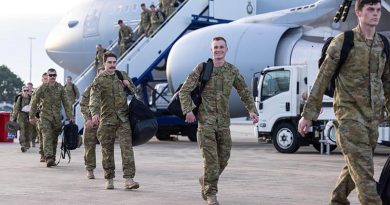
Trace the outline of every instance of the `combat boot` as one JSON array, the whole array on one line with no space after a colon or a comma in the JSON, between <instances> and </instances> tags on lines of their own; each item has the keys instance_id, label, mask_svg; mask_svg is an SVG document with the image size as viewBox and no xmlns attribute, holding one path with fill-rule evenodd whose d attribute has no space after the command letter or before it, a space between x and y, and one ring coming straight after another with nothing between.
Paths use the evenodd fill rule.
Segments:
<instances>
[{"instance_id":1,"label":"combat boot","mask_svg":"<svg viewBox=\"0 0 390 205\"><path fill-rule=\"evenodd\" d=\"M87 178L90 179L95 179L95 177L93 171L94 170L87 170Z\"/></svg>"},{"instance_id":2,"label":"combat boot","mask_svg":"<svg viewBox=\"0 0 390 205\"><path fill-rule=\"evenodd\" d=\"M212 196L207 196L207 205L219 205L219 201L218 203L216 195L210 195Z\"/></svg>"},{"instance_id":3,"label":"combat boot","mask_svg":"<svg viewBox=\"0 0 390 205\"><path fill-rule=\"evenodd\" d=\"M206 202L207 198L206 195L204 193L204 177L202 176L197 179L199 179L199 183L201 186L201 195L204 201L205 200Z\"/></svg>"},{"instance_id":4,"label":"combat boot","mask_svg":"<svg viewBox=\"0 0 390 205\"><path fill-rule=\"evenodd\" d=\"M45 162L45 157L42 155L41 154L40 161L41 162Z\"/></svg>"},{"instance_id":5,"label":"combat boot","mask_svg":"<svg viewBox=\"0 0 390 205\"><path fill-rule=\"evenodd\" d=\"M132 179L134 178L126 178L125 181L125 188L128 189L138 189L139 187L139 183L136 182Z\"/></svg>"},{"instance_id":6,"label":"combat boot","mask_svg":"<svg viewBox=\"0 0 390 205\"><path fill-rule=\"evenodd\" d=\"M34 139L32 142L32 147L35 147L36 145Z\"/></svg>"},{"instance_id":7,"label":"combat boot","mask_svg":"<svg viewBox=\"0 0 390 205\"><path fill-rule=\"evenodd\" d=\"M114 189L114 186L113 179L106 179L105 188L106 189Z\"/></svg>"},{"instance_id":8,"label":"combat boot","mask_svg":"<svg viewBox=\"0 0 390 205\"><path fill-rule=\"evenodd\" d=\"M47 166L47 167L51 167L56 165L56 164L53 158L49 158L46 160Z\"/></svg>"},{"instance_id":9,"label":"combat boot","mask_svg":"<svg viewBox=\"0 0 390 205\"><path fill-rule=\"evenodd\" d=\"M25 147L21 147L21 151L24 152L26 152L27 149Z\"/></svg>"}]
</instances>

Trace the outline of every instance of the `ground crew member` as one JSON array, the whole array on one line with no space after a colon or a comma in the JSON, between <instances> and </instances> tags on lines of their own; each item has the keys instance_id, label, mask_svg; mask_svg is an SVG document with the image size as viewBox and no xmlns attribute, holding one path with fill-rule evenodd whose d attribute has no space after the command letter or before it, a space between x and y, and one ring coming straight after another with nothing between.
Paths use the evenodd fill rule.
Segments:
<instances>
[{"instance_id":1,"label":"ground crew member","mask_svg":"<svg viewBox=\"0 0 390 205\"><path fill-rule=\"evenodd\" d=\"M84 159L85 167L87 171L87 178L90 179L94 179L95 177L93 171L96 167L96 155L97 133L97 126L93 126L91 112L89 108L90 96L91 85L89 85L85 90L81 98L80 103L80 107L84 120L84 130L83 134L84 144ZM102 67L98 69L98 75L104 68Z\"/></svg>"},{"instance_id":2,"label":"ground crew member","mask_svg":"<svg viewBox=\"0 0 390 205\"><path fill-rule=\"evenodd\" d=\"M33 127L30 129L31 133L30 131L30 136L32 147L35 147L37 138L37 129L36 131L35 126L31 126ZM31 91L31 95L35 94L34 93L33 83L29 82L26 85L29 89Z\"/></svg>"},{"instance_id":3,"label":"ground crew member","mask_svg":"<svg viewBox=\"0 0 390 205\"><path fill-rule=\"evenodd\" d=\"M57 73L55 69L51 68L47 71L49 79L48 83L40 86L35 93L34 97L31 104L31 110L29 114L30 122L35 124L37 120L35 114L37 110L38 105L41 105L40 117L42 133L43 137L43 143L45 158L48 167L55 166L55 159L58 140L62 125L61 122L61 107L63 106L65 110L67 116L70 121L74 121L71 106L66 96L64 87L60 83L56 82Z\"/></svg>"},{"instance_id":4,"label":"ground crew member","mask_svg":"<svg viewBox=\"0 0 390 205\"><path fill-rule=\"evenodd\" d=\"M107 50L104 48L103 48L101 44L97 44L96 46L95 63L95 68L97 69L101 67L103 67L103 55Z\"/></svg>"},{"instance_id":5,"label":"ground crew member","mask_svg":"<svg viewBox=\"0 0 390 205\"><path fill-rule=\"evenodd\" d=\"M133 39L133 32L131 28L123 23L123 20L118 20L118 24L120 27L118 35L118 39L120 51L120 56L130 47L131 47Z\"/></svg>"},{"instance_id":6,"label":"ground crew member","mask_svg":"<svg viewBox=\"0 0 390 205\"><path fill-rule=\"evenodd\" d=\"M337 144L344 156L346 165L342 169L331 198L330 205L350 204L347 198L350 192L356 187L359 201L361 205L382 205L381 200L377 193L374 177L373 155L378 137L378 125L383 119L383 112L384 105L389 111L390 105L390 72L389 63L383 51L384 45L376 30L381 14L381 0L356 0L355 12L359 20L358 26L353 29L354 37L354 44L346 61L341 67L336 80L336 87L334 95L334 109L337 121L336 128ZM344 35L339 33L333 40L327 50L327 54L304 108L297 130L304 136L313 121L317 119L320 112L324 92L332 77L339 61Z\"/></svg>"},{"instance_id":7,"label":"ground crew member","mask_svg":"<svg viewBox=\"0 0 390 205\"><path fill-rule=\"evenodd\" d=\"M138 30L138 36L141 36L143 34L147 35L148 29L150 26L150 10L146 8L146 7L145 3L142 3L141 6L141 11L142 9L141 15L141 19Z\"/></svg>"},{"instance_id":8,"label":"ground crew member","mask_svg":"<svg viewBox=\"0 0 390 205\"><path fill-rule=\"evenodd\" d=\"M164 13L166 18L168 18L175 10L175 6L176 0L160 0L159 9L160 7L163 13Z\"/></svg>"},{"instance_id":9,"label":"ground crew member","mask_svg":"<svg viewBox=\"0 0 390 205\"><path fill-rule=\"evenodd\" d=\"M72 105L79 99L80 95L78 87L72 82L72 78L71 76L67 76L66 79L66 83L64 87L65 89L66 95L71 105Z\"/></svg>"},{"instance_id":10,"label":"ground crew member","mask_svg":"<svg viewBox=\"0 0 390 205\"><path fill-rule=\"evenodd\" d=\"M30 135L30 134L32 127L28 120L28 111L23 111L25 106L29 106L31 99L31 91L28 86L23 86L22 89L22 95L18 96L13 108L12 121L14 121L18 123L20 128L20 133L19 142L21 146L21 150L22 152L26 152L30 147L31 140Z\"/></svg>"},{"instance_id":11,"label":"ground crew member","mask_svg":"<svg viewBox=\"0 0 390 205\"><path fill-rule=\"evenodd\" d=\"M45 162L45 158L43 146L43 138L41 126L41 121L39 118L39 114L37 114L38 113L40 113L40 111L42 108L40 103L38 106L37 104L37 110L36 116L38 119L36 125L35 123L35 127L37 134L39 145L40 162ZM46 72L42 74L42 80L41 78L42 84L41 86L47 83L48 81L48 77L47 72ZM31 98L34 98L35 92L31 95L34 96ZM38 90L40 86L36 89L37 90Z\"/></svg>"},{"instance_id":12,"label":"ground crew member","mask_svg":"<svg viewBox=\"0 0 390 205\"><path fill-rule=\"evenodd\" d=\"M120 81L117 75L115 74L117 58L115 54L108 52L104 53L104 62L105 70L98 75L93 81L90 96L90 108L92 116L92 121L95 126L99 125L97 133L102 149L102 161L104 172L104 177L106 180L106 189L114 189L113 179L115 175L114 149L115 135L118 134L120 142L123 172L123 178L125 178L125 189L135 189L139 188L139 184L133 180L135 172L134 152L133 154L131 131L129 120L129 112L128 110L126 94L124 90L124 86L128 87L133 95L136 88L126 73L122 72L124 80Z\"/></svg>"},{"instance_id":13,"label":"ground crew member","mask_svg":"<svg viewBox=\"0 0 390 205\"><path fill-rule=\"evenodd\" d=\"M150 5L150 28L148 30L148 36L151 36L157 29L161 24L162 22L163 24L164 19L161 13L156 10L154 4Z\"/></svg>"},{"instance_id":14,"label":"ground crew member","mask_svg":"<svg viewBox=\"0 0 390 205\"><path fill-rule=\"evenodd\" d=\"M206 84L204 89L201 95L202 99L202 103L199 108L199 113L197 117L198 123L198 130L197 135L199 146L201 150L204 162L204 175L199 178L202 188L202 198L206 200L208 205L214 205L218 204L216 196L218 189L217 185L220 176L227 165L231 150L230 119L230 114L228 102L232 87L236 89L250 115L251 120L256 123L258 119L254 102L243 77L235 66L225 61L225 55L228 50L226 40L222 37L213 37L211 45L214 66L211 78ZM203 68L202 64L198 64L188 77L181 88L179 95L183 112L186 116L186 123L192 123L197 119L192 111L194 107L190 94L198 84L200 75Z\"/></svg>"}]
</instances>

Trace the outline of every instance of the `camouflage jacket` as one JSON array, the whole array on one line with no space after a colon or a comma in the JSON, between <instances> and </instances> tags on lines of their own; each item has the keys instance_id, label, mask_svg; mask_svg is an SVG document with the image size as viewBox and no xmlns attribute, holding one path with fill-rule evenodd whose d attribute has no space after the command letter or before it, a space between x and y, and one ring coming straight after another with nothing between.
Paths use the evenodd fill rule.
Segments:
<instances>
[{"instance_id":1,"label":"camouflage jacket","mask_svg":"<svg viewBox=\"0 0 390 205\"><path fill-rule=\"evenodd\" d=\"M119 38L118 42L121 44L125 44L127 39L128 40L131 39L133 36L133 32L131 28L129 26L125 25L119 29L118 38Z\"/></svg>"},{"instance_id":2,"label":"camouflage jacket","mask_svg":"<svg viewBox=\"0 0 390 205\"><path fill-rule=\"evenodd\" d=\"M198 119L200 124L205 124L223 126L225 127L230 125L229 97L233 86L236 89L247 110L251 112L257 113L253 99L251 94L247 87L247 86L243 77L235 66L227 62L226 61L222 67L214 67L211 79L207 82L203 91L201 94L202 99L202 103L199 108ZM190 74L184 83L179 93L183 114L185 114L192 111L195 107L190 96L191 91L199 84L199 78L204 65L200 64L195 67L195 68Z\"/></svg>"},{"instance_id":3,"label":"camouflage jacket","mask_svg":"<svg viewBox=\"0 0 390 205\"><path fill-rule=\"evenodd\" d=\"M161 11L159 11L155 10L157 11L152 12L154 11L151 11L150 16L150 20L151 26L157 27L164 21L164 17L162 16Z\"/></svg>"},{"instance_id":4,"label":"camouflage jacket","mask_svg":"<svg viewBox=\"0 0 390 205\"><path fill-rule=\"evenodd\" d=\"M359 27L353 28L354 36L354 44L345 63L342 66L336 79L336 87L333 102L335 113L337 120L342 120L346 119L355 120L364 123L368 121L379 121L383 119L383 107L389 108L390 86L390 71L389 64L383 51L383 43L381 37L376 33L373 40L367 40L361 32ZM302 116L310 120L316 120L320 112L324 92L334 73L338 62L339 62L341 49L344 39L344 35L340 34L334 38L329 46L326 57L322 65L304 108Z\"/></svg>"},{"instance_id":5,"label":"camouflage jacket","mask_svg":"<svg viewBox=\"0 0 390 205\"><path fill-rule=\"evenodd\" d=\"M92 116L96 115L100 115L101 124L108 125L116 124L115 123L117 117L123 122L127 122L129 114L128 113L128 109L126 92L124 90L123 85L115 73L111 75L108 71L103 71L93 80L90 96L90 100L89 107ZM132 81L128 76L127 73L122 71L122 74L125 80L129 80L130 84L129 88L132 94L134 94L136 89Z\"/></svg>"},{"instance_id":6,"label":"camouflage jacket","mask_svg":"<svg viewBox=\"0 0 390 205\"><path fill-rule=\"evenodd\" d=\"M54 85L44 84L39 87L33 96L29 116L31 118L35 117L36 112L39 104L41 106L40 119L53 120L57 121L61 121L61 105L63 105L66 114L68 118L73 118L73 114L72 110L71 105L65 93L64 87L56 81Z\"/></svg>"},{"instance_id":7,"label":"camouflage jacket","mask_svg":"<svg viewBox=\"0 0 390 205\"><path fill-rule=\"evenodd\" d=\"M31 100L31 96L24 97L21 95L20 95L15 103L13 107L12 120L14 121L24 119L28 119L28 112L25 112L21 111L24 106L29 105Z\"/></svg>"},{"instance_id":8,"label":"camouflage jacket","mask_svg":"<svg viewBox=\"0 0 390 205\"><path fill-rule=\"evenodd\" d=\"M64 88L65 90L65 92L69 101L72 106L74 102L75 103L78 98L79 100L80 95L79 91L76 85L72 83L72 85L65 84Z\"/></svg>"},{"instance_id":9,"label":"camouflage jacket","mask_svg":"<svg viewBox=\"0 0 390 205\"><path fill-rule=\"evenodd\" d=\"M91 112L89 108L90 97L91 85L85 89L85 90L81 98L80 102L80 106L81 112L85 121L89 120L87 119L92 119Z\"/></svg>"},{"instance_id":10,"label":"camouflage jacket","mask_svg":"<svg viewBox=\"0 0 390 205\"><path fill-rule=\"evenodd\" d=\"M159 7L164 9L170 7L174 7L174 2L175 4L176 0L161 0L159 4Z\"/></svg>"},{"instance_id":11,"label":"camouflage jacket","mask_svg":"<svg viewBox=\"0 0 390 205\"><path fill-rule=\"evenodd\" d=\"M140 26L143 27L149 27L150 23L150 12L151 14L150 10L146 9L146 11L142 11L141 16Z\"/></svg>"}]
</instances>

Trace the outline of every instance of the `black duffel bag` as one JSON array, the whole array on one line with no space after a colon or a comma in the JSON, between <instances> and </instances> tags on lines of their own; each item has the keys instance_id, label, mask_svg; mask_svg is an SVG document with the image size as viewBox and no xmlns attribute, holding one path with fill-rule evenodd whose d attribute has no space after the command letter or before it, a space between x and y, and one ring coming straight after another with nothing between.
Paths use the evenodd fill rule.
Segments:
<instances>
[{"instance_id":1,"label":"black duffel bag","mask_svg":"<svg viewBox=\"0 0 390 205\"><path fill-rule=\"evenodd\" d=\"M149 141L156 133L158 128L158 124L153 112L143 103L134 97L133 97L130 103L129 104L129 118L130 124L132 131L132 145L134 146L141 145Z\"/></svg>"},{"instance_id":2,"label":"black duffel bag","mask_svg":"<svg viewBox=\"0 0 390 205\"><path fill-rule=\"evenodd\" d=\"M191 93L191 97L196 107L192 110L192 111L196 117L197 116L200 104L202 103L201 94L207 82L211 77L211 76L213 69L213 63L212 59L208 59L207 63L203 63L203 67L199 78L200 84L200 85L195 88ZM167 108L170 113L179 117L180 118L185 119L185 115L183 113L179 96L179 92L183 84L181 84L175 92Z\"/></svg>"},{"instance_id":3,"label":"black duffel bag","mask_svg":"<svg viewBox=\"0 0 390 205\"><path fill-rule=\"evenodd\" d=\"M390 157L389 157L386 162L383 168L378 182L377 183L377 188L378 194L382 200L382 204L385 205L390 205Z\"/></svg>"}]
</instances>

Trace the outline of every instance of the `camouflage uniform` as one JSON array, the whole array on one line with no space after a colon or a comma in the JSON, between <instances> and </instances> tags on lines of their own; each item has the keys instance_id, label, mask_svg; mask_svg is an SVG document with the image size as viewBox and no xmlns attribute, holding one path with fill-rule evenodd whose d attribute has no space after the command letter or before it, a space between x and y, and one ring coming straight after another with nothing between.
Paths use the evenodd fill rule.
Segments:
<instances>
[{"instance_id":1,"label":"camouflage uniform","mask_svg":"<svg viewBox=\"0 0 390 205\"><path fill-rule=\"evenodd\" d=\"M336 79L336 87L334 101L334 108L337 121L336 126L337 144L343 153L346 164L341 172L335 188L332 194L332 198L330 204L334 205L339 204L349 204L347 197L352 190L356 187L359 200L361 204L367 204L374 205L382 203L377 193L375 180L374 179L373 155L378 137L378 125L383 119L383 109L385 105L389 109L390 85L390 69L383 51L383 43L379 35L376 33L373 40L366 39L361 32L359 27L353 28L354 36L354 45L350 52L349 56L341 68L338 76ZM327 55L311 91L311 93L304 107L302 116L309 120L316 120L320 111L322 102L323 94L335 70L337 64L340 58L340 53L344 38L344 34L339 34L331 43L327 51Z\"/></svg>"},{"instance_id":2,"label":"camouflage uniform","mask_svg":"<svg viewBox=\"0 0 390 205\"><path fill-rule=\"evenodd\" d=\"M151 11L150 14L150 28L148 30L148 36L151 36L154 32L161 24L164 20L164 19L161 13L156 10L157 11Z\"/></svg>"},{"instance_id":3,"label":"camouflage uniform","mask_svg":"<svg viewBox=\"0 0 390 205\"><path fill-rule=\"evenodd\" d=\"M125 25L119 29L119 34L118 32L119 38L118 36L119 40L120 56L130 47L132 43L131 43L133 36L133 32L131 28L129 26Z\"/></svg>"},{"instance_id":4,"label":"camouflage uniform","mask_svg":"<svg viewBox=\"0 0 390 205\"><path fill-rule=\"evenodd\" d=\"M64 87L66 95L71 105L72 105L77 101L75 100L79 99L80 95L79 91L76 85L72 83L71 85L65 84Z\"/></svg>"},{"instance_id":5,"label":"camouflage uniform","mask_svg":"<svg viewBox=\"0 0 390 205\"><path fill-rule=\"evenodd\" d=\"M162 13L163 11L167 19L172 13L173 13L175 9L174 4L176 1L177 0L161 0L160 2L160 6L158 6L162 9Z\"/></svg>"},{"instance_id":6,"label":"camouflage uniform","mask_svg":"<svg viewBox=\"0 0 390 205\"><path fill-rule=\"evenodd\" d=\"M43 138L41 126L41 121L40 118L34 126L37 134L37 135L39 143L39 153L41 156L41 158L45 158L44 157L43 140L44 142ZM41 107L41 102L38 106L37 111L38 109L40 113ZM32 95L32 100L34 97L36 92L35 91ZM37 91L42 85L36 89ZM31 102L32 104L32 101Z\"/></svg>"},{"instance_id":7,"label":"camouflage uniform","mask_svg":"<svg viewBox=\"0 0 390 205\"><path fill-rule=\"evenodd\" d=\"M198 121L198 128L197 137L204 161L204 194L208 196L216 195L218 191L217 185L219 177L228 163L231 149L230 121L229 97L233 86L237 91L248 111L256 113L254 102L243 77L235 66L227 62L221 67L214 67L211 79L207 82L202 94L202 103L199 108L199 113L197 117ZM203 66L200 63L189 76L184 83L180 91L180 98L183 114L190 112L195 107L190 97L190 93L199 83L199 77Z\"/></svg>"},{"instance_id":8,"label":"camouflage uniform","mask_svg":"<svg viewBox=\"0 0 390 205\"><path fill-rule=\"evenodd\" d=\"M97 133L97 127L90 127L88 128L85 124L84 127L84 159L86 170L90 171L96 168L96 153ZM89 110L90 94L91 86L88 86L85 90L80 102L80 108L85 122L88 120L92 120L90 109Z\"/></svg>"},{"instance_id":9,"label":"camouflage uniform","mask_svg":"<svg viewBox=\"0 0 390 205\"><path fill-rule=\"evenodd\" d=\"M104 71L98 75L93 82L90 97L90 108L92 116L99 115L100 117L100 123L97 132L98 138L101 144L103 157L102 161L105 179L110 179L115 178L114 146L115 138L115 133L119 135L122 160L123 174L123 178L134 178L135 174L135 168L134 155L132 145L131 128L130 128L128 108L126 95L121 82L115 74L111 74L106 71ZM135 90L135 87L131 80L125 72L122 72L123 77L130 82L129 90L134 94Z\"/></svg>"},{"instance_id":10,"label":"camouflage uniform","mask_svg":"<svg viewBox=\"0 0 390 205\"><path fill-rule=\"evenodd\" d=\"M104 53L108 50L104 49L100 49L102 50L98 50L96 51L95 60L95 68L97 69L101 67L103 67L103 57Z\"/></svg>"},{"instance_id":11,"label":"camouflage uniform","mask_svg":"<svg viewBox=\"0 0 390 205\"><path fill-rule=\"evenodd\" d=\"M141 20L139 26L138 32L138 36L142 35L143 34L147 35L148 29L150 26L150 12L151 14L150 10L146 9L146 11L142 11L141 16Z\"/></svg>"},{"instance_id":12,"label":"camouflage uniform","mask_svg":"<svg viewBox=\"0 0 390 205\"><path fill-rule=\"evenodd\" d=\"M44 152L46 160L49 159L55 159L58 140L62 125L61 122L61 102L68 118L73 118L73 116L70 103L65 93L64 87L60 83L56 82L52 85L47 84L43 85L36 91L32 101L30 113L30 118L34 117L37 110L38 105L41 105L42 107L40 114L41 127L43 138L43 144Z\"/></svg>"},{"instance_id":13,"label":"camouflage uniform","mask_svg":"<svg viewBox=\"0 0 390 205\"><path fill-rule=\"evenodd\" d=\"M25 112L21 111L24 106L29 105L31 100L31 96L24 97L20 95L14 105L12 119L13 121L17 121L20 127L20 133L19 142L21 146L28 149L30 146L31 141L30 134L32 129L32 125L29 123L28 116L28 112Z\"/></svg>"}]
</instances>

